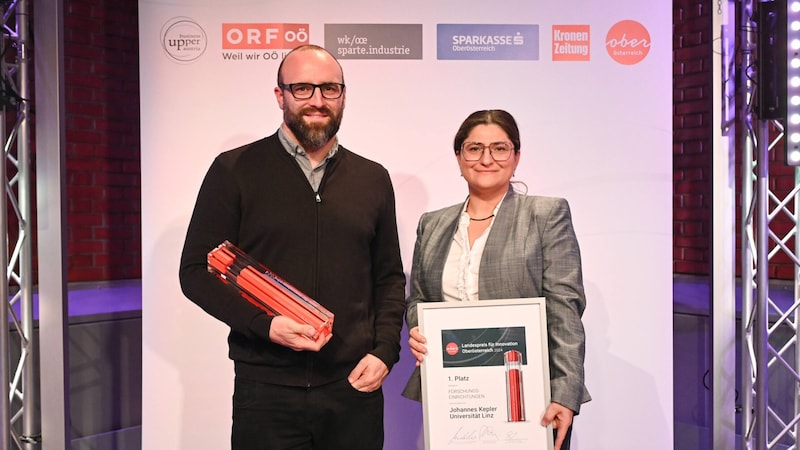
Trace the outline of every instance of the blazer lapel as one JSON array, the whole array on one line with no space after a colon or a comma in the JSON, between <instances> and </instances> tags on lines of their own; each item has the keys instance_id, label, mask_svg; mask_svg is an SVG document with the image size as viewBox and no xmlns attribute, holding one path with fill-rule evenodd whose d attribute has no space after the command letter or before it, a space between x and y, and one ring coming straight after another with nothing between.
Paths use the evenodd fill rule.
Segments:
<instances>
[{"instance_id":1,"label":"blazer lapel","mask_svg":"<svg viewBox=\"0 0 800 450\"><path fill-rule=\"evenodd\" d=\"M479 276L479 299L491 299L508 298L512 294L509 283L508 262L505 258L509 246L513 247L519 244L512 240L514 222L517 215L517 197L513 189L509 189L494 220L482 255Z\"/></svg>"},{"instance_id":2,"label":"blazer lapel","mask_svg":"<svg viewBox=\"0 0 800 450\"><path fill-rule=\"evenodd\" d=\"M444 265L450 250L457 227L462 205L460 204L450 208L437 218L436 222L428 225L431 227L425 258L430 262L428 272L424 276L428 284L429 290L428 294L431 300L438 301L443 301L442 281Z\"/></svg>"}]
</instances>

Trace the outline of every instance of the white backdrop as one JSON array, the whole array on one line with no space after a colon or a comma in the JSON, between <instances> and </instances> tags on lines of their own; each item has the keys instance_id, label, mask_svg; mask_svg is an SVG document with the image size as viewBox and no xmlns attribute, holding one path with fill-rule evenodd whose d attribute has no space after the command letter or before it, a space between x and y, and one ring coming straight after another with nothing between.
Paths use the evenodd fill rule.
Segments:
<instances>
[{"instance_id":1,"label":"white backdrop","mask_svg":"<svg viewBox=\"0 0 800 450\"><path fill-rule=\"evenodd\" d=\"M363 30L373 44L383 38L414 47L410 59L341 59L347 85L347 100L340 138L345 146L388 167L397 194L398 224L405 267L409 272L417 220L422 212L462 201L467 193L450 146L459 122L476 109L503 108L515 115L522 132L522 159L515 178L527 182L529 193L566 197L572 206L574 223L583 254L587 301L587 385L593 397L576 420L574 448L587 450L626 448L673 449L672 333L672 245L671 2L565 0L553 2L454 0L387 2L345 0L337 2L295 0L290 2L183 0L140 2L143 284L143 449L216 449L229 447L233 364L227 359L226 329L181 295L177 273L183 238L203 175L216 154L275 132L282 118L273 95L278 60L247 59L247 55L271 53L263 33L256 41L257 50L223 49L223 24L272 24L243 27L252 30L307 31L309 43L326 46L326 31ZM489 24L536 32L521 48L535 51L495 60L490 51L453 53L473 60L437 56L440 24L459 25L477 34ZM387 449L408 450L422 441L421 405L400 397L399 390L414 366L404 340L401 360L387 380ZM574 61L559 61L563 53L554 51L555 30L575 30L588 30L589 53L573 52ZM417 25L400 29L410 35L397 37L373 24Z\"/></svg>"}]
</instances>

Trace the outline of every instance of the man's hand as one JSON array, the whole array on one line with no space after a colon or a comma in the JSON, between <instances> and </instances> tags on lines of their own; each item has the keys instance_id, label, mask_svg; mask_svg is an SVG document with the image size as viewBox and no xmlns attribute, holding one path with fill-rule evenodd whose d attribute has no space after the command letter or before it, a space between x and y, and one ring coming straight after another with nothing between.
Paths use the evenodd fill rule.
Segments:
<instances>
[{"instance_id":1,"label":"man's hand","mask_svg":"<svg viewBox=\"0 0 800 450\"><path fill-rule=\"evenodd\" d=\"M378 358L371 354L366 354L351 372L348 377L348 382L357 390L363 392L372 392L378 389L389 372L388 367Z\"/></svg>"},{"instance_id":2,"label":"man's hand","mask_svg":"<svg viewBox=\"0 0 800 450\"><path fill-rule=\"evenodd\" d=\"M574 411L558 403L552 402L548 407L541 421L541 426L546 426L552 423L554 429L557 429L556 439L554 445L554 450L560 450L568 430L572 423Z\"/></svg>"},{"instance_id":3,"label":"man's hand","mask_svg":"<svg viewBox=\"0 0 800 450\"><path fill-rule=\"evenodd\" d=\"M409 346L412 353L416 359L416 366L419 367L424 357L427 352L426 341L425 337L421 334L418 327L413 327L409 332Z\"/></svg>"},{"instance_id":4,"label":"man's hand","mask_svg":"<svg viewBox=\"0 0 800 450\"><path fill-rule=\"evenodd\" d=\"M320 333L316 340L313 337L316 331L313 326L305 324L300 324L285 316L275 316L272 320L269 333L269 337L272 342L287 347L296 351L311 351L318 352L331 338L333 334Z\"/></svg>"}]
</instances>

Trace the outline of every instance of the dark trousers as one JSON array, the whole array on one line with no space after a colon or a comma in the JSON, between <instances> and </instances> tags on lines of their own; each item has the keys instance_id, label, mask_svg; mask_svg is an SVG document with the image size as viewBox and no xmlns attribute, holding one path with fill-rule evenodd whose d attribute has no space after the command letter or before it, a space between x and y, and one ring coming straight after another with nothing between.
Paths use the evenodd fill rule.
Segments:
<instances>
[{"instance_id":1,"label":"dark trousers","mask_svg":"<svg viewBox=\"0 0 800 450\"><path fill-rule=\"evenodd\" d=\"M384 434L383 424L384 402L382 390L366 393L355 390L346 379L322 386L311 388L298 388L251 382L236 378L233 399L233 421L231 443L234 450L379 450L383 448Z\"/></svg>"},{"instance_id":2,"label":"dark trousers","mask_svg":"<svg viewBox=\"0 0 800 450\"><path fill-rule=\"evenodd\" d=\"M562 445L560 450L570 450L570 445L572 429L572 426L570 426L567 431L567 434ZM553 432L554 444L556 437L558 429L553 429Z\"/></svg>"}]
</instances>

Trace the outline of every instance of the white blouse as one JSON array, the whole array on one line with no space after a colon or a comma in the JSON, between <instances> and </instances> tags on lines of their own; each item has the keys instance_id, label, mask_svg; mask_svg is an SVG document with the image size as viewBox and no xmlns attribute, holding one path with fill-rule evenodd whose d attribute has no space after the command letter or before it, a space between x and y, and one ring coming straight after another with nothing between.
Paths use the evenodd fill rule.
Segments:
<instances>
[{"instance_id":1,"label":"white blouse","mask_svg":"<svg viewBox=\"0 0 800 450\"><path fill-rule=\"evenodd\" d=\"M470 249L469 242L468 227L471 221L466 211L469 199L467 199L460 215L457 229L444 266L442 284L443 295L444 301L477 301L479 297L479 269L483 251L490 231L494 222L494 217L490 224L476 240ZM502 201L492 211L496 215Z\"/></svg>"}]
</instances>

